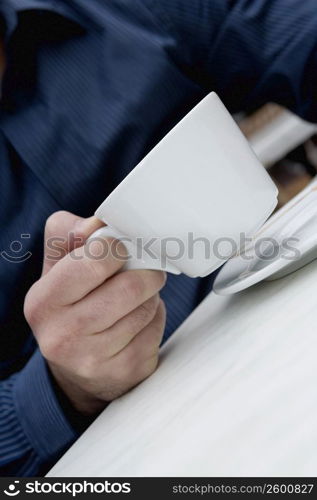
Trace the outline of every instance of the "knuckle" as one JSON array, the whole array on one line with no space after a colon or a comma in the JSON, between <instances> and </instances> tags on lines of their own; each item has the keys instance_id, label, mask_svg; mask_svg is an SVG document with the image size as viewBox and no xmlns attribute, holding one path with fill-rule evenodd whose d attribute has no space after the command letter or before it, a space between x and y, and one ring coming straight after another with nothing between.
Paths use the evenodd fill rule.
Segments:
<instances>
[{"instance_id":1,"label":"knuckle","mask_svg":"<svg viewBox=\"0 0 317 500\"><path fill-rule=\"evenodd\" d=\"M166 272L160 271L156 271L157 276L158 280L158 285L160 291L165 285L167 281L167 276Z\"/></svg>"},{"instance_id":2,"label":"knuckle","mask_svg":"<svg viewBox=\"0 0 317 500\"><path fill-rule=\"evenodd\" d=\"M62 336L61 338L53 335L44 335L39 341L39 347L42 354L45 359L51 362L61 361L65 357L66 345L65 340Z\"/></svg>"},{"instance_id":3,"label":"knuckle","mask_svg":"<svg viewBox=\"0 0 317 500\"><path fill-rule=\"evenodd\" d=\"M113 261L118 262L120 267L121 267L125 264L128 254L127 249L123 243L123 242L119 240L112 237L107 237L106 240L109 247L109 254Z\"/></svg>"},{"instance_id":4,"label":"knuckle","mask_svg":"<svg viewBox=\"0 0 317 500\"><path fill-rule=\"evenodd\" d=\"M102 277L106 278L114 273L114 266L113 261L114 259L111 255L109 247L107 241L103 239L103 240L88 242L85 247L85 253L83 263L84 266L86 266L87 272L93 279L98 280Z\"/></svg>"},{"instance_id":5,"label":"knuckle","mask_svg":"<svg viewBox=\"0 0 317 500\"><path fill-rule=\"evenodd\" d=\"M159 352L159 348L162 338L164 330L165 329L160 326L155 325L155 326L151 328L151 336L146 345L145 349L145 353L147 358L150 358L154 356L157 356Z\"/></svg>"},{"instance_id":6,"label":"knuckle","mask_svg":"<svg viewBox=\"0 0 317 500\"><path fill-rule=\"evenodd\" d=\"M103 335L103 354L106 360L108 360L117 354L116 346L114 340L112 336L109 332L110 331L106 329L106 330Z\"/></svg>"},{"instance_id":7,"label":"knuckle","mask_svg":"<svg viewBox=\"0 0 317 500\"><path fill-rule=\"evenodd\" d=\"M78 272L87 277L92 283L96 282L100 282L101 280L106 278L105 263L101 262L101 258L92 257L90 254L85 254L84 258L80 263L78 267Z\"/></svg>"},{"instance_id":8,"label":"knuckle","mask_svg":"<svg viewBox=\"0 0 317 500\"><path fill-rule=\"evenodd\" d=\"M152 286L159 292L165 285L166 283L167 277L166 273L162 271L152 270L148 270L147 273L150 273L151 281Z\"/></svg>"},{"instance_id":9,"label":"knuckle","mask_svg":"<svg viewBox=\"0 0 317 500\"><path fill-rule=\"evenodd\" d=\"M95 281L99 280L100 276L101 268L100 270L100 265L99 261L89 258L84 260L84 264L86 271L87 269L87 275L92 279L90 280Z\"/></svg>"},{"instance_id":10,"label":"knuckle","mask_svg":"<svg viewBox=\"0 0 317 500\"><path fill-rule=\"evenodd\" d=\"M156 326L154 327L153 328L151 324L151 336L149 336L148 335L146 344L144 346L144 351L143 360L150 359L159 355L159 351L164 331L163 327Z\"/></svg>"},{"instance_id":11,"label":"knuckle","mask_svg":"<svg viewBox=\"0 0 317 500\"><path fill-rule=\"evenodd\" d=\"M150 323L153 319L156 313L158 304L156 299L158 298L154 297L144 303L135 310L134 316L134 320L135 326L137 330L140 329Z\"/></svg>"},{"instance_id":12,"label":"knuckle","mask_svg":"<svg viewBox=\"0 0 317 500\"><path fill-rule=\"evenodd\" d=\"M120 363L118 360L113 371L117 384L124 386L132 387L149 377L157 368L159 354L157 349L145 358L144 354L141 358L139 352L135 349L130 349L121 356Z\"/></svg>"},{"instance_id":13,"label":"knuckle","mask_svg":"<svg viewBox=\"0 0 317 500\"><path fill-rule=\"evenodd\" d=\"M37 281L30 289L25 298L24 305L24 315L28 323L32 326L34 326L41 322L45 308L45 303L43 300L43 296L40 292L39 288L39 284Z\"/></svg>"},{"instance_id":14,"label":"knuckle","mask_svg":"<svg viewBox=\"0 0 317 500\"><path fill-rule=\"evenodd\" d=\"M87 254L93 262L96 262L105 260L109 255L109 243L106 239L98 237L95 237L90 240L86 243L85 248Z\"/></svg>"},{"instance_id":15,"label":"knuckle","mask_svg":"<svg viewBox=\"0 0 317 500\"><path fill-rule=\"evenodd\" d=\"M57 364L61 364L68 365L70 361L74 356L74 353L78 347L78 342L72 330L67 326L55 322L54 324L48 325L44 331L42 331L38 339L37 338L42 355L49 361L54 362Z\"/></svg>"},{"instance_id":16,"label":"knuckle","mask_svg":"<svg viewBox=\"0 0 317 500\"><path fill-rule=\"evenodd\" d=\"M146 279L149 287L158 293L165 285L166 283L166 273L162 271L152 270L145 270L147 271L142 271L146 273Z\"/></svg>"},{"instance_id":17,"label":"knuckle","mask_svg":"<svg viewBox=\"0 0 317 500\"><path fill-rule=\"evenodd\" d=\"M159 358L158 353L152 356L148 359L141 365L139 369L138 376L139 381L145 380L147 378L153 374L156 370L158 366L158 364Z\"/></svg>"},{"instance_id":18,"label":"knuckle","mask_svg":"<svg viewBox=\"0 0 317 500\"><path fill-rule=\"evenodd\" d=\"M93 314L88 313L84 313L79 310L78 309L75 313L73 310L70 310L68 322L68 331L73 335L77 335L86 331L90 324L93 320Z\"/></svg>"},{"instance_id":19,"label":"knuckle","mask_svg":"<svg viewBox=\"0 0 317 500\"><path fill-rule=\"evenodd\" d=\"M39 347L42 355L46 360L51 361L53 362L55 358L54 354L55 350L55 346L53 346L52 340L45 337L45 338L39 341Z\"/></svg>"},{"instance_id":20,"label":"knuckle","mask_svg":"<svg viewBox=\"0 0 317 500\"><path fill-rule=\"evenodd\" d=\"M160 301L160 303L156 314L150 325L151 333L151 337L149 343L148 342L149 347L154 346L154 347L160 344L164 332L166 320L166 310L163 301Z\"/></svg>"},{"instance_id":21,"label":"knuckle","mask_svg":"<svg viewBox=\"0 0 317 500\"><path fill-rule=\"evenodd\" d=\"M135 349L131 346L129 349L125 349L122 354L119 361L117 362L116 369L116 375L119 381L123 383L133 381L134 377L137 367L137 361Z\"/></svg>"},{"instance_id":22,"label":"knuckle","mask_svg":"<svg viewBox=\"0 0 317 500\"><path fill-rule=\"evenodd\" d=\"M145 285L144 281L139 273L134 271L129 271L122 274L122 278L121 291L125 297L129 299L129 298L133 297L137 298L143 295L145 289Z\"/></svg>"},{"instance_id":23,"label":"knuckle","mask_svg":"<svg viewBox=\"0 0 317 500\"><path fill-rule=\"evenodd\" d=\"M24 315L28 323L31 325L36 321L38 308L36 307L35 302L31 296L29 292L25 298L24 305Z\"/></svg>"},{"instance_id":24,"label":"knuckle","mask_svg":"<svg viewBox=\"0 0 317 500\"><path fill-rule=\"evenodd\" d=\"M123 266L126 260L126 251L124 245L120 241L110 237L105 238L100 236L96 236L87 241L85 247L85 254L89 257L91 261L97 263L97 268L106 266L107 270L114 267L119 268Z\"/></svg>"},{"instance_id":25,"label":"knuckle","mask_svg":"<svg viewBox=\"0 0 317 500\"><path fill-rule=\"evenodd\" d=\"M50 215L46 221L45 229L47 233L52 234L57 234L59 230L62 221L67 213L66 211L57 211Z\"/></svg>"},{"instance_id":26,"label":"knuckle","mask_svg":"<svg viewBox=\"0 0 317 500\"><path fill-rule=\"evenodd\" d=\"M158 311L159 319L160 320L164 323L165 323L167 313L165 304L163 300L161 299L160 299L158 307Z\"/></svg>"}]
</instances>

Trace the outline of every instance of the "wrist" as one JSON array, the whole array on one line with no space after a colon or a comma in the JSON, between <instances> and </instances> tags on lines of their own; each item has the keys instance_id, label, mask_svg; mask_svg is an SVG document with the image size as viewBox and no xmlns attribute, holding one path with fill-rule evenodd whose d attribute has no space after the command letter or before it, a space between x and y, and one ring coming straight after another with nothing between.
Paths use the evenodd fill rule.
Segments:
<instances>
[{"instance_id":1,"label":"wrist","mask_svg":"<svg viewBox=\"0 0 317 500\"><path fill-rule=\"evenodd\" d=\"M67 413L72 421L76 421L76 414L79 420L83 419L83 426L86 419L88 423L87 427L100 413L103 409L107 406L108 402L102 400L81 387L73 378L62 369L48 362L51 376L54 381L54 385L56 389L56 393Z\"/></svg>"}]
</instances>

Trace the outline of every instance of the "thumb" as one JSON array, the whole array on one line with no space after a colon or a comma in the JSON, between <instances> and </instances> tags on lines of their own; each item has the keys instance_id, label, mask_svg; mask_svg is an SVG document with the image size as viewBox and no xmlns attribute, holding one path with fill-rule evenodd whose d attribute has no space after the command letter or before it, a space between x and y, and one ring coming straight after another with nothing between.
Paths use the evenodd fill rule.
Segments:
<instances>
[{"instance_id":1,"label":"thumb","mask_svg":"<svg viewBox=\"0 0 317 500\"><path fill-rule=\"evenodd\" d=\"M44 245L44 257L42 275L46 275L53 266L70 252L83 245L89 236L103 225L96 217L92 217L85 219L67 211L58 211L50 216L47 220L45 228Z\"/></svg>"}]
</instances>

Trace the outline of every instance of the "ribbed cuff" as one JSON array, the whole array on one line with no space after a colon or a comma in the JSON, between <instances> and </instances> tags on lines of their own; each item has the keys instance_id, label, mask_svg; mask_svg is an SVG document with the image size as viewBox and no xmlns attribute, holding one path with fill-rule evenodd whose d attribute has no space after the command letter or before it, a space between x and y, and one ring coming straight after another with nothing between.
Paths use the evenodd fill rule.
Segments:
<instances>
[{"instance_id":1,"label":"ribbed cuff","mask_svg":"<svg viewBox=\"0 0 317 500\"><path fill-rule=\"evenodd\" d=\"M19 420L24 431L30 442L42 461L48 461L53 459L62 453L79 435L72 429L59 404L50 380L50 376L44 359L37 350L30 360L24 368L18 375L13 392L13 396Z\"/></svg>"}]
</instances>

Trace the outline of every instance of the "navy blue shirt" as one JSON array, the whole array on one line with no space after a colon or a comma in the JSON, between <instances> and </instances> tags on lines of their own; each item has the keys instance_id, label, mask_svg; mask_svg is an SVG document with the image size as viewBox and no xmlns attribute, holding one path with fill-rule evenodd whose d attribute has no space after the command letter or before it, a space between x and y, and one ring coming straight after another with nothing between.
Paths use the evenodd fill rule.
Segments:
<instances>
[{"instance_id":1,"label":"navy blue shirt","mask_svg":"<svg viewBox=\"0 0 317 500\"><path fill-rule=\"evenodd\" d=\"M51 213L60 209L72 211L82 216L90 216L107 195L180 118L211 90L215 90L232 112L251 110L268 101L275 101L290 108L308 120L317 121L317 11L314 0L3 0L0 5L2 35L5 41L7 67L2 86L0 117L0 320L1 329L0 376L0 468L2 475L34 475L43 473L78 436L78 430L72 424L23 316L23 301L28 288L40 276L44 222ZM181 276L170 276L162 294L167 306L168 315L165 339L169 336L211 288L213 278L194 280Z\"/></svg>"}]
</instances>

